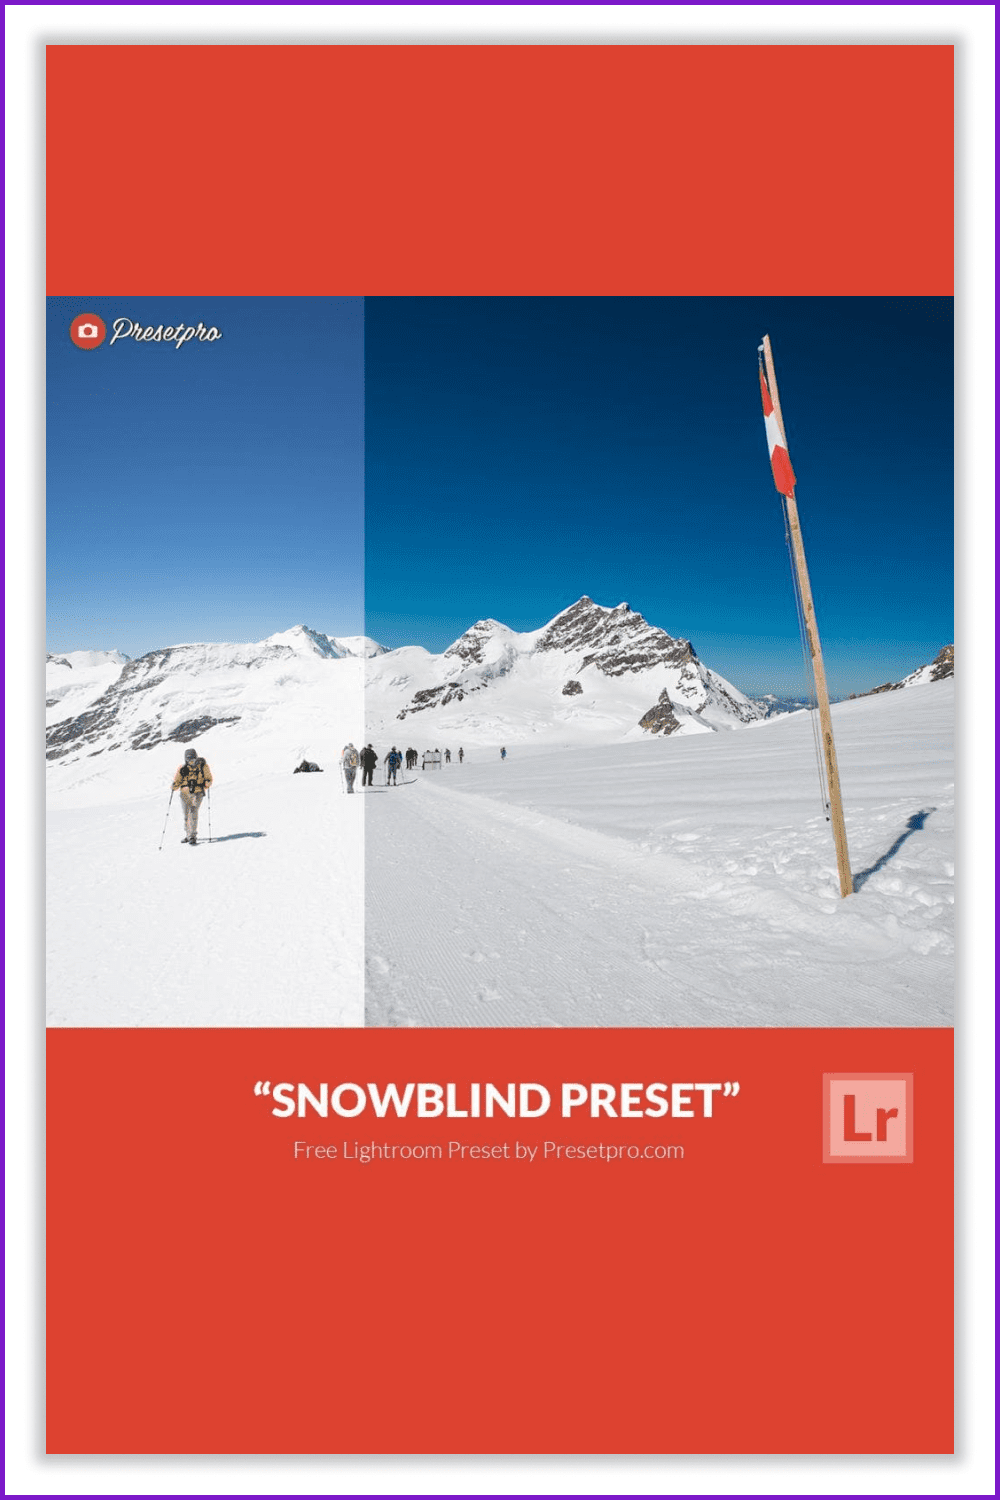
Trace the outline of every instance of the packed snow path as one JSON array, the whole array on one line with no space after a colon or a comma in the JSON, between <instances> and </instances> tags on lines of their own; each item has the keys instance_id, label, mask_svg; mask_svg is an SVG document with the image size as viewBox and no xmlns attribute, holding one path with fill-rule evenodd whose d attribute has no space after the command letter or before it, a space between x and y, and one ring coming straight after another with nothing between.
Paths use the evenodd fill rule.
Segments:
<instances>
[{"instance_id":1,"label":"packed snow path","mask_svg":"<svg viewBox=\"0 0 1000 1500\"><path fill-rule=\"evenodd\" d=\"M363 816L361 798L343 796L336 766L330 775L262 775L235 785L219 784L213 795L211 844L207 804L201 807L198 848L184 846L179 797L173 799L162 852L157 852L168 794L109 804L50 810L48 832L48 1017L50 1026L359 1026L363 1024ZM176 760L172 746L163 759Z\"/></svg>"},{"instance_id":2,"label":"packed snow path","mask_svg":"<svg viewBox=\"0 0 1000 1500\"><path fill-rule=\"evenodd\" d=\"M404 784L366 797L366 1024L392 1026L949 1026L953 1007L953 781L951 739L953 685L947 682L839 705L834 718L857 894L839 898L831 833L820 807L809 718L802 713L727 734L555 751L515 745L503 766L496 749L472 749L465 764L409 774Z\"/></svg>"}]
</instances>

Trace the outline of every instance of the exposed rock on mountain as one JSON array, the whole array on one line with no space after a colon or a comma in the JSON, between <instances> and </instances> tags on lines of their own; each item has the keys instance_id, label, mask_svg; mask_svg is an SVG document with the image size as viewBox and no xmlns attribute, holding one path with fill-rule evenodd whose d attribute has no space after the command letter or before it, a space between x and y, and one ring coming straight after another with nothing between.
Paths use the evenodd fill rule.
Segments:
<instances>
[{"instance_id":1,"label":"exposed rock on mountain","mask_svg":"<svg viewBox=\"0 0 1000 1500\"><path fill-rule=\"evenodd\" d=\"M587 596L583 596L576 604L558 616L543 630L535 648L539 651L562 651L582 654L581 669L592 665L607 676L617 676L662 664L678 666L696 659L689 641L669 637L663 630L650 625L625 602L610 610L597 605Z\"/></svg>"},{"instance_id":2,"label":"exposed rock on mountain","mask_svg":"<svg viewBox=\"0 0 1000 1500\"><path fill-rule=\"evenodd\" d=\"M882 684L863 694L852 694L851 697L861 697L895 691L922 684L941 681L954 676L954 645L943 646L933 662L920 667L900 681Z\"/></svg>"},{"instance_id":3,"label":"exposed rock on mountain","mask_svg":"<svg viewBox=\"0 0 1000 1500\"><path fill-rule=\"evenodd\" d=\"M123 749L147 751L167 742L187 743L217 726L233 726L248 718L251 726L261 724L275 708L311 694L313 719L317 718L315 699L325 680L327 691L337 690L329 670L341 665L359 679L361 658L379 655L384 648L364 637L332 638L301 625L254 644L189 644L157 649L133 661L119 653L81 653L105 660L90 664L89 679L78 671L79 687L72 693L64 687L64 697L48 696L47 760L72 760ZM47 673L69 673L58 661L47 663ZM78 665L67 657L70 670Z\"/></svg>"},{"instance_id":4,"label":"exposed rock on mountain","mask_svg":"<svg viewBox=\"0 0 1000 1500\"><path fill-rule=\"evenodd\" d=\"M934 661L930 666L930 680L935 682L954 676L954 645L950 644L943 647Z\"/></svg>"},{"instance_id":5,"label":"exposed rock on mountain","mask_svg":"<svg viewBox=\"0 0 1000 1500\"><path fill-rule=\"evenodd\" d=\"M448 743L452 736L469 744L614 739L631 734L690 734L726 730L764 716L764 710L700 662L689 640L673 638L624 604L608 609L585 597L538 630L520 633L493 619L477 621L439 656L415 646L388 651L364 636L337 639L300 624L254 644L183 644L155 650L131 662L119 653L99 653L84 672L72 653L49 661L47 756L71 782L97 773L91 759L122 751L163 751L209 737L205 753L239 759L247 746L274 742L276 763L329 756L332 746L321 736L346 730L355 742L392 740L400 720L415 718L424 743Z\"/></svg>"},{"instance_id":6,"label":"exposed rock on mountain","mask_svg":"<svg viewBox=\"0 0 1000 1500\"><path fill-rule=\"evenodd\" d=\"M639 722L639 727L650 733L668 735L680 729L680 723L673 711L667 691L663 689L657 704L642 717Z\"/></svg>"},{"instance_id":7,"label":"exposed rock on mountain","mask_svg":"<svg viewBox=\"0 0 1000 1500\"><path fill-rule=\"evenodd\" d=\"M436 725L440 712L451 709L441 721L441 732L494 726L498 736L509 737L517 726L530 733L628 731L651 702L666 690L677 729L687 733L730 728L765 716L765 711L700 662L690 642L651 625L625 602L609 609L585 596L538 631L519 633L491 618L478 621L439 656L405 647L368 666L368 710L373 733L384 723L394 694L410 688L403 702L391 710L395 720L428 714ZM464 704L474 694L474 704Z\"/></svg>"}]
</instances>

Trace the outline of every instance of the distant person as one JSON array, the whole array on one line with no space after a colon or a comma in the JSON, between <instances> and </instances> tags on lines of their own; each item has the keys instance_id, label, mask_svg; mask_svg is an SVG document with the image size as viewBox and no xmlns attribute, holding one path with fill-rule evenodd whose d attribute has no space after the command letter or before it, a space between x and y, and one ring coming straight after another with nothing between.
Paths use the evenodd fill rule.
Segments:
<instances>
[{"instance_id":1,"label":"distant person","mask_svg":"<svg viewBox=\"0 0 1000 1500\"><path fill-rule=\"evenodd\" d=\"M460 764L464 761L464 751L461 746L458 751L458 759Z\"/></svg>"},{"instance_id":2,"label":"distant person","mask_svg":"<svg viewBox=\"0 0 1000 1500\"><path fill-rule=\"evenodd\" d=\"M378 763L377 754L369 742L362 751L360 757L363 772L362 779L362 786L371 786L373 772Z\"/></svg>"},{"instance_id":3,"label":"distant person","mask_svg":"<svg viewBox=\"0 0 1000 1500\"><path fill-rule=\"evenodd\" d=\"M293 774L304 773L312 773L321 772L322 768L316 763L304 759L295 769Z\"/></svg>"},{"instance_id":4,"label":"distant person","mask_svg":"<svg viewBox=\"0 0 1000 1500\"><path fill-rule=\"evenodd\" d=\"M505 747L501 747L500 753L501 761L505 761L507 754Z\"/></svg>"},{"instance_id":5,"label":"distant person","mask_svg":"<svg viewBox=\"0 0 1000 1500\"><path fill-rule=\"evenodd\" d=\"M446 764L451 762L451 754L450 749L446 748L444 754L445 752L445 762Z\"/></svg>"},{"instance_id":6,"label":"distant person","mask_svg":"<svg viewBox=\"0 0 1000 1500\"><path fill-rule=\"evenodd\" d=\"M341 758L341 763L346 791L349 795L354 793L354 784L359 763L359 753L350 741L344 748Z\"/></svg>"},{"instance_id":7,"label":"distant person","mask_svg":"<svg viewBox=\"0 0 1000 1500\"><path fill-rule=\"evenodd\" d=\"M188 747L184 753L184 760L175 773L172 785L173 790L180 790L185 819L185 838L181 841L194 847L197 843L197 830L199 810L205 795L213 780L207 761L197 755L195 747Z\"/></svg>"},{"instance_id":8,"label":"distant person","mask_svg":"<svg viewBox=\"0 0 1000 1500\"><path fill-rule=\"evenodd\" d=\"M402 763L402 756L394 745L388 754L385 758L385 763L387 766L387 784L397 785L397 773L399 768Z\"/></svg>"}]
</instances>

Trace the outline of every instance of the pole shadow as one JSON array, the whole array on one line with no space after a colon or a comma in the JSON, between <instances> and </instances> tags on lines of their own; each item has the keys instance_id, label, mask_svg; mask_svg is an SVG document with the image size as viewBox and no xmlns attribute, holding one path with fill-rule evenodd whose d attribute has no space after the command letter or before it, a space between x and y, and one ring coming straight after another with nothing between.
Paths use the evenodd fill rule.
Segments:
<instances>
[{"instance_id":1,"label":"pole shadow","mask_svg":"<svg viewBox=\"0 0 1000 1500\"><path fill-rule=\"evenodd\" d=\"M198 844L211 844L249 838L260 838L268 836L262 831L255 831L222 836L218 836L210 838L203 838L199 837Z\"/></svg>"},{"instance_id":2,"label":"pole shadow","mask_svg":"<svg viewBox=\"0 0 1000 1500\"><path fill-rule=\"evenodd\" d=\"M853 882L853 890L856 894L873 875L881 870L892 860L909 837L923 828L927 818L937 810L932 807L913 814L908 820L905 829L883 855L867 869L856 873Z\"/></svg>"}]
</instances>

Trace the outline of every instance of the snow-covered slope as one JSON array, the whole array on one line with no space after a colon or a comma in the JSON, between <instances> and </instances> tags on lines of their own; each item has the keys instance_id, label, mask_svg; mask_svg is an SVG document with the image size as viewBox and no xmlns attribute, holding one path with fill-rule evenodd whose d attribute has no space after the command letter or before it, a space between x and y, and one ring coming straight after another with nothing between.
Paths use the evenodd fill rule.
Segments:
<instances>
[{"instance_id":1,"label":"snow-covered slope","mask_svg":"<svg viewBox=\"0 0 1000 1500\"><path fill-rule=\"evenodd\" d=\"M46 695L47 723L53 723L66 718L72 718L115 682L129 658L118 650L97 650L46 655Z\"/></svg>"},{"instance_id":2,"label":"snow-covered slope","mask_svg":"<svg viewBox=\"0 0 1000 1500\"><path fill-rule=\"evenodd\" d=\"M366 668L389 708L440 682L440 658L414 647L369 657L339 654L306 630L254 646L180 645L133 662L105 663L118 674L75 718L52 725L47 845L49 1014L52 1025L362 1025L394 1025L945 1025L952 1015L952 681L842 703L833 709L857 894L840 901L830 831L819 805L809 715L756 718L726 734L645 735L634 727L657 680L672 682L682 723L726 712L684 645L646 640L654 659L615 671L641 643L642 627L627 621L630 638L615 645L551 632L546 648L491 621L464 634L448 664L472 689L448 703L388 724L400 742L446 743L440 726L459 714L467 759L346 797L336 765L342 744L363 739ZM194 740L216 777L196 850L181 844L180 811L168 791L184 745ZM680 694L682 680L704 697L701 716ZM325 775L293 776L302 757L319 762ZM562 694L571 664L582 692ZM583 658L597 651L608 672Z\"/></svg>"},{"instance_id":3,"label":"snow-covered slope","mask_svg":"<svg viewBox=\"0 0 1000 1500\"><path fill-rule=\"evenodd\" d=\"M178 762L182 746L195 742L208 759L221 754L231 774L254 775L292 768L302 757L332 765L347 738L359 741L363 730L362 681L364 655L369 644L362 636L345 642L299 626L257 644L193 644L168 647L120 665L107 687L96 679L89 694L74 699L71 713L60 703L50 709L47 733L50 797L68 793L76 785L106 782L111 788L142 787L166 765Z\"/></svg>"},{"instance_id":4,"label":"snow-covered slope","mask_svg":"<svg viewBox=\"0 0 1000 1500\"><path fill-rule=\"evenodd\" d=\"M538 630L521 634L494 620L480 620L439 656L415 646L388 651L367 636L333 637L301 624L252 644L179 643L130 661L119 653L80 653L48 662L47 753L52 787L59 791L106 774L143 783L148 766L122 771L117 758L196 742L207 755L223 744L230 759L252 775L304 757L328 763L346 738L387 748L392 744L495 743L601 741L652 732L690 734L737 727L761 718L764 711L699 661L688 641L671 637L624 604L606 609L585 597ZM665 703L670 712L647 716L651 706Z\"/></svg>"},{"instance_id":5,"label":"snow-covered slope","mask_svg":"<svg viewBox=\"0 0 1000 1500\"><path fill-rule=\"evenodd\" d=\"M954 676L954 645L950 644L943 647L933 662L921 666L900 681L881 684L867 693L856 696L869 696L942 681Z\"/></svg>"},{"instance_id":6,"label":"snow-covered slope","mask_svg":"<svg viewBox=\"0 0 1000 1500\"><path fill-rule=\"evenodd\" d=\"M71 716L49 726L47 845L48 1019L52 1025L354 1026L363 1024L363 802L343 793L337 758L349 738L359 743L363 726L363 647L299 627L256 645L179 645L118 666L116 679ZM202 806L197 849L181 844L181 804L169 791L185 745L194 742L214 773L211 801ZM294 775L302 758L318 762L324 775Z\"/></svg>"},{"instance_id":7,"label":"snow-covered slope","mask_svg":"<svg viewBox=\"0 0 1000 1500\"><path fill-rule=\"evenodd\" d=\"M383 653L385 648L367 636L334 637L315 631L304 625L298 625L288 630L271 635L261 645L286 646L294 651L304 654L317 654L324 657L337 658L348 656L368 657Z\"/></svg>"},{"instance_id":8,"label":"snow-covered slope","mask_svg":"<svg viewBox=\"0 0 1000 1500\"><path fill-rule=\"evenodd\" d=\"M836 705L833 712L856 894L840 899L832 834L820 804L809 715L802 713L769 718L734 734L570 746L522 745L502 763L495 748L476 750L436 771L410 773L401 787L366 802L366 1023L385 1026L944 1026L952 1023L954 971L954 856L953 683L943 681L906 692Z\"/></svg>"},{"instance_id":9,"label":"snow-covered slope","mask_svg":"<svg viewBox=\"0 0 1000 1500\"><path fill-rule=\"evenodd\" d=\"M451 741L479 745L533 741L566 742L645 735L639 721L666 692L673 714L670 732L686 734L728 729L763 718L764 710L699 661L689 641L673 638L624 604L607 609L585 596L539 630L520 633L493 619L478 621L439 656L412 646L391 651L366 664L366 737L437 746Z\"/></svg>"}]
</instances>

